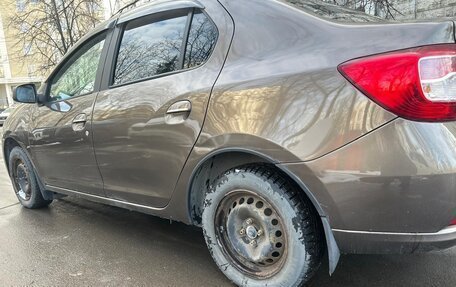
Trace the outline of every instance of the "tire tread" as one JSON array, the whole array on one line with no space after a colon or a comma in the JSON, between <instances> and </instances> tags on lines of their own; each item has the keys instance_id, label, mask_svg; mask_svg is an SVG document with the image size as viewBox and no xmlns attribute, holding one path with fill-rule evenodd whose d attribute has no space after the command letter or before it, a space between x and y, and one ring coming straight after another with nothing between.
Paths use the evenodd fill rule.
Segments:
<instances>
[{"instance_id":1,"label":"tire tread","mask_svg":"<svg viewBox=\"0 0 456 287\"><path fill-rule=\"evenodd\" d=\"M210 184L210 192L215 192L216 187L227 180L231 174L235 174L241 171L254 174L265 182L276 186L278 191L282 192L282 196L291 204L297 215L301 223L301 230L304 237L304 242L306 251L309 256L306 256L308 263L308 267L304 274L302 274L303 282L307 282L316 272L321 264L321 260L323 256L325 240L318 214L307 196L296 187L290 181L283 173L272 166L264 164L249 164L243 166L232 168L220 175L212 182L217 184Z\"/></svg>"},{"instance_id":2,"label":"tire tread","mask_svg":"<svg viewBox=\"0 0 456 287\"><path fill-rule=\"evenodd\" d=\"M29 201L25 201L19 198L18 198L22 205L27 208L32 209L37 209L45 207L49 205L53 200L47 200L43 198L36 173L30 160L25 152L22 148L17 146L12 149L8 157L10 159L16 156L23 160L29 170L31 183L32 187L32 196ZM11 166L11 161L9 165L10 169L9 172L12 173Z\"/></svg>"}]
</instances>

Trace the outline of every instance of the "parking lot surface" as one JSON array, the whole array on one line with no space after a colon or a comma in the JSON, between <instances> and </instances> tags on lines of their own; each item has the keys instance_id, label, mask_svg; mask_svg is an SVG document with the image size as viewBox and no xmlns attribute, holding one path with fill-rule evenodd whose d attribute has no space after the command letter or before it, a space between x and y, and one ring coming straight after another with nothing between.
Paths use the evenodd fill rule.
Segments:
<instances>
[{"instance_id":1,"label":"parking lot surface","mask_svg":"<svg viewBox=\"0 0 456 287\"><path fill-rule=\"evenodd\" d=\"M206 248L200 229L138 213L103 205L72 197L56 200L47 208L39 210L28 210L19 205L11 186L2 158L0 160L0 286L189 286L232 286L214 264ZM355 255L343 256L334 275L329 278L327 264L323 265L316 277L309 285L317 286L455 286L456 278L456 249L425 254L382 256Z\"/></svg>"}]
</instances>

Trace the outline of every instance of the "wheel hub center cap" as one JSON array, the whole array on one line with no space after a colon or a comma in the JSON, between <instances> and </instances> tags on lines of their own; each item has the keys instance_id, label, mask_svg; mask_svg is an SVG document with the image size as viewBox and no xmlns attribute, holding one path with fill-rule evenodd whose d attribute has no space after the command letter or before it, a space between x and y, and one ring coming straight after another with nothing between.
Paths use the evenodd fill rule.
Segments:
<instances>
[{"instance_id":1,"label":"wheel hub center cap","mask_svg":"<svg viewBox=\"0 0 456 287\"><path fill-rule=\"evenodd\" d=\"M258 236L258 231L255 227L250 225L246 229L246 233L248 237L248 238L252 240L257 238Z\"/></svg>"}]
</instances>

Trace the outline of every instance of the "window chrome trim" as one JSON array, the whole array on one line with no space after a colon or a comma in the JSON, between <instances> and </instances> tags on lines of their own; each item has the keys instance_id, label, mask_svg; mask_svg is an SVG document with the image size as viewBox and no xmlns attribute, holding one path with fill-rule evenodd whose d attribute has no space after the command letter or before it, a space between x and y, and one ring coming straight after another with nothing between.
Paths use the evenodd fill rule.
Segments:
<instances>
[{"instance_id":1,"label":"window chrome trim","mask_svg":"<svg viewBox=\"0 0 456 287\"><path fill-rule=\"evenodd\" d=\"M203 10L205 7L200 2L196 1L185 0L173 1L166 0L164 1L156 1L148 5L143 5L139 11L135 9L130 12L127 12L119 17L117 24L128 22L135 19L157 13L164 12L172 10L185 9L198 8Z\"/></svg>"},{"instance_id":2,"label":"window chrome trim","mask_svg":"<svg viewBox=\"0 0 456 287\"><path fill-rule=\"evenodd\" d=\"M164 210L166 207L154 207L120 200L93 194L86 193L58 187L50 185L46 185L46 188L53 192L54 192L66 195L75 196L89 200L97 202L114 206L118 206L124 208L130 208L137 211L147 213L147 211L151 212Z\"/></svg>"}]
</instances>

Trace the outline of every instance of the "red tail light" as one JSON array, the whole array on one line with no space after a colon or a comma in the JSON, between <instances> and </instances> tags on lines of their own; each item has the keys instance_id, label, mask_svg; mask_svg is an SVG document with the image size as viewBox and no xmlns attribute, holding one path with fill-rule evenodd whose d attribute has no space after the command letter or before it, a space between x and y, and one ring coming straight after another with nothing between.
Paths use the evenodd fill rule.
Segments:
<instances>
[{"instance_id":1,"label":"red tail light","mask_svg":"<svg viewBox=\"0 0 456 287\"><path fill-rule=\"evenodd\" d=\"M455 226L456 224L456 219L454 219L450 222L450 226Z\"/></svg>"},{"instance_id":2,"label":"red tail light","mask_svg":"<svg viewBox=\"0 0 456 287\"><path fill-rule=\"evenodd\" d=\"M439 45L427 46L366 57L349 61L340 65L339 70L348 80L367 96L382 107L399 116L411 120L433 122L456 120L456 44L443 44Z\"/></svg>"}]
</instances>

